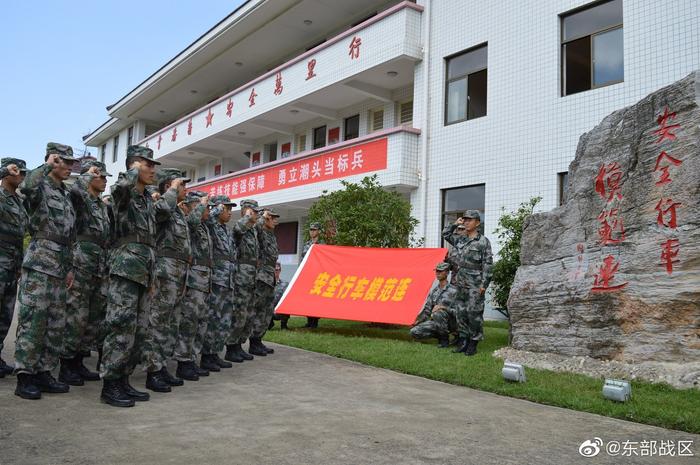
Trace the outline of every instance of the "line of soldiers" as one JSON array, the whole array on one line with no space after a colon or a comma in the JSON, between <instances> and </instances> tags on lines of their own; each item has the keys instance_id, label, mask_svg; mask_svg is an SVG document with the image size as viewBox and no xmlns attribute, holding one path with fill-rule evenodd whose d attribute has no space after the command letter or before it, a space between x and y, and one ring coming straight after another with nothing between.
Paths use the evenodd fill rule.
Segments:
<instances>
[{"instance_id":1,"label":"line of soldiers","mask_svg":"<svg viewBox=\"0 0 700 465\"><path fill-rule=\"evenodd\" d=\"M438 285L431 290L421 311L417 317L410 332L415 339L438 338L438 347L446 348L450 345L456 346L453 352L471 356L477 353L477 344L483 339L483 320L485 292L491 282L493 260L490 242L479 230L481 217L477 210L469 210L453 224L446 226L442 232L443 237L452 247L445 261L438 264L435 269ZM457 332L457 337L450 344L448 335ZM446 279L451 271L452 276L450 282Z\"/></svg>"},{"instance_id":2,"label":"line of soldiers","mask_svg":"<svg viewBox=\"0 0 700 465\"><path fill-rule=\"evenodd\" d=\"M109 175L104 164L93 159L83 164L80 176L70 189L65 185L75 161L71 146L49 142L44 164L29 172L23 159L3 158L0 164L0 351L11 322L16 298L19 303L14 369L0 359L0 378L14 372L17 376L16 395L26 399L39 399L43 393L63 393L88 381L103 380L101 401L125 408L150 398L149 393L136 390L128 380L139 363L147 373L146 387L155 392L167 392L188 380L193 381L243 361L275 353L261 342L272 318L279 273L275 271L279 253L274 231L280 216L270 209L260 208L254 199L241 201L241 217L228 229L235 203L225 196L208 197L204 192L185 192L186 179L179 170L168 168L157 170L152 150L142 146L128 146L125 172L120 174L109 196L102 197ZM98 351L98 374L89 370L82 361L93 350ZM167 369L168 360L178 361L175 377ZM23 240L27 232L32 238L23 256ZM51 373L60 364L58 380ZM248 353L241 347L249 339ZM224 360L218 356L226 348Z\"/></svg>"}]
</instances>

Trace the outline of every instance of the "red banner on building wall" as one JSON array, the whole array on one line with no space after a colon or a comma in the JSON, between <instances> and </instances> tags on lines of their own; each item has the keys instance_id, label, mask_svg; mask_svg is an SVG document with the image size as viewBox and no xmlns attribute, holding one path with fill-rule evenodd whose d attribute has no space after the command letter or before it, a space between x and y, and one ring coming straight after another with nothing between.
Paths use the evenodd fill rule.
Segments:
<instances>
[{"instance_id":1,"label":"red banner on building wall","mask_svg":"<svg viewBox=\"0 0 700 465\"><path fill-rule=\"evenodd\" d=\"M258 194L369 172L386 169L387 165L387 138L380 139L301 159L297 161L293 160L266 168L239 175L234 175L225 179L190 187L194 189L209 192L210 195L223 195L234 197Z\"/></svg>"},{"instance_id":2,"label":"red banner on building wall","mask_svg":"<svg viewBox=\"0 0 700 465\"><path fill-rule=\"evenodd\" d=\"M444 259L447 250L443 248L394 249L382 248L368 248L314 245L304 259L276 309L276 313L360 321L409 325L414 322L435 280L435 266Z\"/></svg>"}]
</instances>

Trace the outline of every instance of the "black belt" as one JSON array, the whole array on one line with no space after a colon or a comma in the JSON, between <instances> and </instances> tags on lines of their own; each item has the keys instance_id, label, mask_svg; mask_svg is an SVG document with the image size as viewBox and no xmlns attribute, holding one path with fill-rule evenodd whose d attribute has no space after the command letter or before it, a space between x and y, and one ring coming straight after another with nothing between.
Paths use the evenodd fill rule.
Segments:
<instances>
[{"instance_id":1,"label":"black belt","mask_svg":"<svg viewBox=\"0 0 700 465\"><path fill-rule=\"evenodd\" d=\"M165 250L156 252L158 257L171 258L179 260L187 263L191 263L191 256L180 253L173 251Z\"/></svg>"},{"instance_id":2,"label":"black belt","mask_svg":"<svg viewBox=\"0 0 700 465\"><path fill-rule=\"evenodd\" d=\"M51 241L64 246L71 246L71 241L64 237L57 234L41 231L39 231L33 235L31 239L43 239Z\"/></svg>"},{"instance_id":3,"label":"black belt","mask_svg":"<svg viewBox=\"0 0 700 465\"><path fill-rule=\"evenodd\" d=\"M122 237L117 240L116 247L126 244L132 243L136 243L146 245L152 247L156 246L153 239L149 237L143 237L135 234L132 234Z\"/></svg>"},{"instance_id":4,"label":"black belt","mask_svg":"<svg viewBox=\"0 0 700 465\"><path fill-rule=\"evenodd\" d=\"M208 259L193 259L192 261L192 265L195 266L203 266L207 267L212 268L212 260Z\"/></svg>"},{"instance_id":5,"label":"black belt","mask_svg":"<svg viewBox=\"0 0 700 465\"><path fill-rule=\"evenodd\" d=\"M78 234L76 238L77 241L81 241L88 242L92 243L104 249L108 247L108 241L100 238L96 236L85 234Z\"/></svg>"},{"instance_id":6,"label":"black belt","mask_svg":"<svg viewBox=\"0 0 700 465\"><path fill-rule=\"evenodd\" d=\"M0 241L4 241L14 245L17 246L22 246L23 244L23 238L18 236L13 236L4 234L0 234Z\"/></svg>"}]
</instances>

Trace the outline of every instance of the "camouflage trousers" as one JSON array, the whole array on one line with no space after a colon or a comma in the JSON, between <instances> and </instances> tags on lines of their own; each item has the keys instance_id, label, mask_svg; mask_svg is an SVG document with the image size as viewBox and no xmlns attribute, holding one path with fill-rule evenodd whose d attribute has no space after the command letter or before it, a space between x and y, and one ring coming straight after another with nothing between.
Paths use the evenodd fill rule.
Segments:
<instances>
[{"instance_id":1,"label":"camouflage trousers","mask_svg":"<svg viewBox=\"0 0 700 465\"><path fill-rule=\"evenodd\" d=\"M111 275L109 279L108 298L105 321L105 335L101 368L101 375L103 379L115 380L132 374L135 368L142 360L143 347L147 331L150 297L148 288L140 284L117 275Z\"/></svg>"},{"instance_id":2,"label":"camouflage trousers","mask_svg":"<svg viewBox=\"0 0 700 465\"><path fill-rule=\"evenodd\" d=\"M251 319L251 337L262 338L267 330L274 312L273 299L274 301L274 287L262 281L257 281L255 291L255 304L252 309L250 317Z\"/></svg>"},{"instance_id":3,"label":"camouflage trousers","mask_svg":"<svg viewBox=\"0 0 700 465\"><path fill-rule=\"evenodd\" d=\"M251 333L252 327L252 320L251 316L255 310L255 294L256 284L255 279L248 276L243 276L243 273L237 273L235 277L235 287L233 305L233 316L231 330L226 344L242 344L247 340Z\"/></svg>"},{"instance_id":4,"label":"camouflage trousers","mask_svg":"<svg viewBox=\"0 0 700 465\"><path fill-rule=\"evenodd\" d=\"M168 359L173 357L175 349L180 321L181 302L185 289L185 276L177 281L161 277L156 278L152 302L148 314L148 329L145 342L143 359L144 369L150 372L158 371L166 365Z\"/></svg>"},{"instance_id":5,"label":"camouflage trousers","mask_svg":"<svg viewBox=\"0 0 700 465\"><path fill-rule=\"evenodd\" d=\"M467 286L469 287L460 287L454 301L453 307L456 312L456 316L458 332L460 337L466 338L466 340L483 340L483 334L484 295L480 293L479 287Z\"/></svg>"},{"instance_id":6,"label":"camouflage trousers","mask_svg":"<svg viewBox=\"0 0 700 465\"><path fill-rule=\"evenodd\" d=\"M209 293L188 287L180 303L180 308L179 312L181 316L178 332L178 339L174 358L178 361L196 361L197 356L201 353L203 340L206 336L209 321L208 320L207 310L209 299Z\"/></svg>"},{"instance_id":7,"label":"camouflage trousers","mask_svg":"<svg viewBox=\"0 0 700 465\"><path fill-rule=\"evenodd\" d=\"M457 325L456 312L451 308L433 313L431 319L423 322L411 328L410 332L413 337L417 339L438 338L447 338L451 332L455 332L457 329Z\"/></svg>"},{"instance_id":8,"label":"camouflage trousers","mask_svg":"<svg viewBox=\"0 0 700 465\"><path fill-rule=\"evenodd\" d=\"M8 333L12 322L18 287L18 281L15 279L8 282L0 282L0 354L4 347L4 341Z\"/></svg>"},{"instance_id":9,"label":"camouflage trousers","mask_svg":"<svg viewBox=\"0 0 700 465\"><path fill-rule=\"evenodd\" d=\"M201 352L204 354L212 354L221 352L223 349L230 332L232 322L233 308L234 290L228 287L212 284L212 289L209 295L208 304L205 317L207 321L207 329L201 341ZM195 345L200 345L196 341Z\"/></svg>"},{"instance_id":10,"label":"camouflage trousers","mask_svg":"<svg viewBox=\"0 0 700 465\"><path fill-rule=\"evenodd\" d=\"M35 374L40 372L53 370L57 365L62 349L62 341L65 324L65 317L67 289L65 279L52 276L36 271L24 268L19 286L19 300L17 336L15 350L15 363L16 373L26 373Z\"/></svg>"},{"instance_id":11,"label":"camouflage trousers","mask_svg":"<svg viewBox=\"0 0 700 465\"><path fill-rule=\"evenodd\" d=\"M82 350L97 350L100 346L104 337L103 328L107 302L108 279L100 277L91 273L76 269L73 285L68 292L66 311L66 321L64 333L62 358L72 359Z\"/></svg>"}]
</instances>

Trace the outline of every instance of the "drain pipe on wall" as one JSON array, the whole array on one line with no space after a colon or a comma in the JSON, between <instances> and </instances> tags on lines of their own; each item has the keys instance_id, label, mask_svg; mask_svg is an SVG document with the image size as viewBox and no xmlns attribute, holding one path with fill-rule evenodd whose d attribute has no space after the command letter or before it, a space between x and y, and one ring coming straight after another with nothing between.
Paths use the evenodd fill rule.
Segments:
<instances>
[{"instance_id":1,"label":"drain pipe on wall","mask_svg":"<svg viewBox=\"0 0 700 465\"><path fill-rule=\"evenodd\" d=\"M423 100L423 115L421 127L421 164L420 183L422 195L422 203L421 236L427 241L427 229L428 211L427 207L428 195L428 140L430 136L430 100L429 96L430 46L431 6L431 0L424 0L424 10L423 45L423 80L422 84Z\"/></svg>"}]
</instances>

